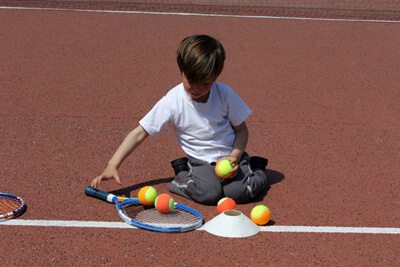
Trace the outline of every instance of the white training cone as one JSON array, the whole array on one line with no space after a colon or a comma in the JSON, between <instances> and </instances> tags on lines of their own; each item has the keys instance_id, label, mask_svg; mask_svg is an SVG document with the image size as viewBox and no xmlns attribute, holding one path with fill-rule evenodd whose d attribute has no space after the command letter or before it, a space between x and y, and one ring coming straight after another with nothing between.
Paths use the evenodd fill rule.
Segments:
<instances>
[{"instance_id":1,"label":"white training cone","mask_svg":"<svg viewBox=\"0 0 400 267\"><path fill-rule=\"evenodd\" d=\"M229 210L220 214L208 222L203 226L203 229L210 233L214 235L225 237L237 238L248 237L257 234L260 230L259 226L258 226L242 213L238 211L234 210Z\"/></svg>"}]
</instances>

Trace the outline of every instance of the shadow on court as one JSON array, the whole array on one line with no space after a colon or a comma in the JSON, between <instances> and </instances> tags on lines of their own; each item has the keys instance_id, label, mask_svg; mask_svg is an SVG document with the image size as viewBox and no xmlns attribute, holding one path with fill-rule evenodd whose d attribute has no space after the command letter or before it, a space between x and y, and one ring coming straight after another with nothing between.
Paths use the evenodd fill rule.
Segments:
<instances>
[{"instance_id":1,"label":"shadow on court","mask_svg":"<svg viewBox=\"0 0 400 267\"><path fill-rule=\"evenodd\" d=\"M116 190L109 192L113 194L119 196L132 197L132 192L136 191L145 186L153 186L161 184L170 183L173 181L174 177L169 177L171 178L162 178L148 181L136 184L135 184L131 186ZM249 201L248 203L253 203L262 201L267 195L273 184L279 183L285 179L284 175L280 172L274 170L269 169L265 170L269 184L263 192Z\"/></svg>"},{"instance_id":2,"label":"shadow on court","mask_svg":"<svg viewBox=\"0 0 400 267\"><path fill-rule=\"evenodd\" d=\"M171 183L172 182L174 178L172 177L170 178L164 178L152 180L136 184L133 185L128 187L112 191L110 193L120 196L132 197L131 194L133 192L145 186L152 186L160 184L169 183Z\"/></svg>"}]
</instances>

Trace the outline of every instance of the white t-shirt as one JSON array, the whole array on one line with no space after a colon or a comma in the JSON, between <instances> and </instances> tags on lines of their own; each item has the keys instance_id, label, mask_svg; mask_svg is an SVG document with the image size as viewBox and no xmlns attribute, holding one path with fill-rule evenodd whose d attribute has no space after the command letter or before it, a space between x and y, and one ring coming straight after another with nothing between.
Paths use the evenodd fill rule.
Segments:
<instances>
[{"instance_id":1,"label":"white t-shirt","mask_svg":"<svg viewBox=\"0 0 400 267\"><path fill-rule=\"evenodd\" d=\"M220 158L231 154L235 137L235 134L232 126L237 126L244 122L251 113L251 111L238 95L228 86L214 81L207 103L201 103L191 100L184 90L183 84L178 85L172 89L161 99L156 104L144 118L139 123L151 136L155 137L170 124L171 124L175 132L178 143L186 154L193 157L210 163L215 162Z\"/></svg>"}]
</instances>

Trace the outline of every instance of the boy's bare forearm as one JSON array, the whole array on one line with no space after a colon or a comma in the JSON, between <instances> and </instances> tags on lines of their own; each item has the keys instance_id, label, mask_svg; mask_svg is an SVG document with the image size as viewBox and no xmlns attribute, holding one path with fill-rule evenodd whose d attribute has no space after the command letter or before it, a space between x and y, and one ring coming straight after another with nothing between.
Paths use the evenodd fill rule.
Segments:
<instances>
[{"instance_id":1,"label":"boy's bare forearm","mask_svg":"<svg viewBox=\"0 0 400 267\"><path fill-rule=\"evenodd\" d=\"M148 134L140 125L130 132L121 144L111 159L108 164L115 166L117 169L123 161L131 154L133 150L137 147L147 138L149 134Z\"/></svg>"},{"instance_id":2,"label":"boy's bare forearm","mask_svg":"<svg viewBox=\"0 0 400 267\"><path fill-rule=\"evenodd\" d=\"M245 151L247 145L248 139L248 130L246 124L243 122L242 124L236 127L234 127L235 133L236 135L231 156L236 157L238 162Z\"/></svg>"}]
</instances>

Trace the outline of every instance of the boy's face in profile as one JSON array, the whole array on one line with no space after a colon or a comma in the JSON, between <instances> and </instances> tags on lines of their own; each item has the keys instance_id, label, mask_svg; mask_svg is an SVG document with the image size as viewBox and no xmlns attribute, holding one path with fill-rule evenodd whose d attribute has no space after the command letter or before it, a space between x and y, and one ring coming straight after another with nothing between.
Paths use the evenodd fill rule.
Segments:
<instances>
[{"instance_id":1,"label":"boy's face in profile","mask_svg":"<svg viewBox=\"0 0 400 267\"><path fill-rule=\"evenodd\" d=\"M214 82L215 81L211 79L206 81L202 83L195 82L188 80L184 74L182 74L183 81L183 85L186 93L189 97L191 99L194 101L203 103L207 102L211 88Z\"/></svg>"}]
</instances>

